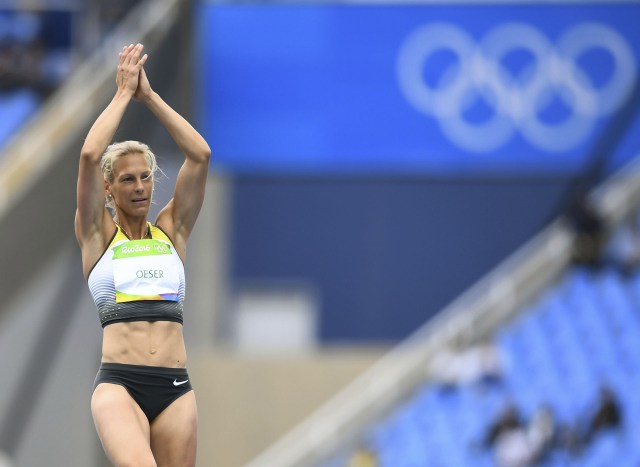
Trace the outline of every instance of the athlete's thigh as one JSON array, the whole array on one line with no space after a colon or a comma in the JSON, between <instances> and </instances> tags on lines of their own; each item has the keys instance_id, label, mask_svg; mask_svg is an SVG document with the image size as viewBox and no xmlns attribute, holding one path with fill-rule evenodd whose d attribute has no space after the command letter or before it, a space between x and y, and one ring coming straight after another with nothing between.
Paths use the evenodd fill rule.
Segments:
<instances>
[{"instance_id":1,"label":"athlete's thigh","mask_svg":"<svg viewBox=\"0 0 640 467\"><path fill-rule=\"evenodd\" d=\"M106 454L114 465L129 465L156 466L150 446L150 429L146 416L131 397L124 387L116 384L102 383L96 387L91 400L91 409L96 428Z\"/></svg>"},{"instance_id":2,"label":"athlete's thigh","mask_svg":"<svg viewBox=\"0 0 640 467\"><path fill-rule=\"evenodd\" d=\"M197 440L197 412L195 395L194 391L189 391L178 398L157 416L151 424L151 445L158 467L195 467Z\"/></svg>"}]
</instances>

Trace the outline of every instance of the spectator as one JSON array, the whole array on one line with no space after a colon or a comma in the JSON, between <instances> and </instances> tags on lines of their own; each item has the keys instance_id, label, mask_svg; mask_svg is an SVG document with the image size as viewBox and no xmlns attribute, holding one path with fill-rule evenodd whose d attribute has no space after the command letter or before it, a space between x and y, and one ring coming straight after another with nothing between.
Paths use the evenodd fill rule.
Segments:
<instances>
[{"instance_id":1,"label":"spectator","mask_svg":"<svg viewBox=\"0 0 640 467\"><path fill-rule=\"evenodd\" d=\"M618 428L622 422L622 413L618 402L612 390L608 386L604 386L600 389L598 405L592 417L589 421L587 425L584 437L584 444L590 444L599 433L606 430Z\"/></svg>"},{"instance_id":2,"label":"spectator","mask_svg":"<svg viewBox=\"0 0 640 467\"><path fill-rule=\"evenodd\" d=\"M586 447L591 444L598 435L604 431L618 428L622 422L622 412L614 394L608 386L602 386L599 392L599 396L597 404L593 412L584 424L580 423L576 426L572 427L568 427L562 431L559 444L574 456L580 456Z\"/></svg>"},{"instance_id":3,"label":"spectator","mask_svg":"<svg viewBox=\"0 0 640 467\"><path fill-rule=\"evenodd\" d=\"M508 403L499 416L489 427L484 441L485 447L492 448L503 434L524 428L524 424L520 413L516 405L512 403Z\"/></svg>"},{"instance_id":4,"label":"spectator","mask_svg":"<svg viewBox=\"0 0 640 467\"><path fill-rule=\"evenodd\" d=\"M495 462L498 467L531 467L544 461L545 457L554 448L556 436L556 424L554 414L550 407L544 405L537 410L529 423L525 423L515 405L510 404L505 409L498 420L491 426L485 441L486 446L492 448L495 456Z\"/></svg>"}]
</instances>

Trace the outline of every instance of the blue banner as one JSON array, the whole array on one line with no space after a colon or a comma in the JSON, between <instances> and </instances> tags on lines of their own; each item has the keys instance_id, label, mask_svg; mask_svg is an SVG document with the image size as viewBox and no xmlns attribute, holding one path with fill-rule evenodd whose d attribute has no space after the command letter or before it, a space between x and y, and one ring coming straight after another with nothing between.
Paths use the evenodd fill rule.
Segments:
<instances>
[{"instance_id":1,"label":"blue banner","mask_svg":"<svg viewBox=\"0 0 640 467\"><path fill-rule=\"evenodd\" d=\"M458 174L572 174L584 169L608 122L622 110L634 90L640 57L640 4L594 4L428 4L424 5L274 4L200 4L197 10L197 107L199 123L214 150L215 163L233 171ZM636 154L640 136L640 123L635 118L622 140L610 147L612 164L620 164Z\"/></svg>"}]
</instances>

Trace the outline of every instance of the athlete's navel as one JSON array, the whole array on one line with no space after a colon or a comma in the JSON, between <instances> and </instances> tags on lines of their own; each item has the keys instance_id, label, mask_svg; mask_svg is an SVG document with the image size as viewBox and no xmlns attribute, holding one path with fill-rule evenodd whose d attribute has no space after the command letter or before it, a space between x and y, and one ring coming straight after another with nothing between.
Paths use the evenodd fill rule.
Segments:
<instances>
[{"instance_id":1,"label":"athlete's navel","mask_svg":"<svg viewBox=\"0 0 640 467\"><path fill-rule=\"evenodd\" d=\"M158 349L155 344L157 339L156 340L156 336L154 332L154 323L150 323L149 329L148 332L148 337L149 353L152 355L156 354Z\"/></svg>"}]
</instances>

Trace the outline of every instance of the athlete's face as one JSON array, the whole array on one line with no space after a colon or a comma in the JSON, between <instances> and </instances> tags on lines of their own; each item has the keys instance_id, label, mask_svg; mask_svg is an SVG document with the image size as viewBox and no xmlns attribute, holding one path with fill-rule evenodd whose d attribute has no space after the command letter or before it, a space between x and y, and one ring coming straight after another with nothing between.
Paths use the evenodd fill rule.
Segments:
<instances>
[{"instance_id":1,"label":"athlete's face","mask_svg":"<svg viewBox=\"0 0 640 467\"><path fill-rule=\"evenodd\" d=\"M139 216L147 214L149 209L153 190L153 175L147 161L142 153L137 152L128 154L118 158L114 161L113 172L114 176L113 183L107 185L106 189L113 197L116 207L125 213L132 216Z\"/></svg>"}]
</instances>

